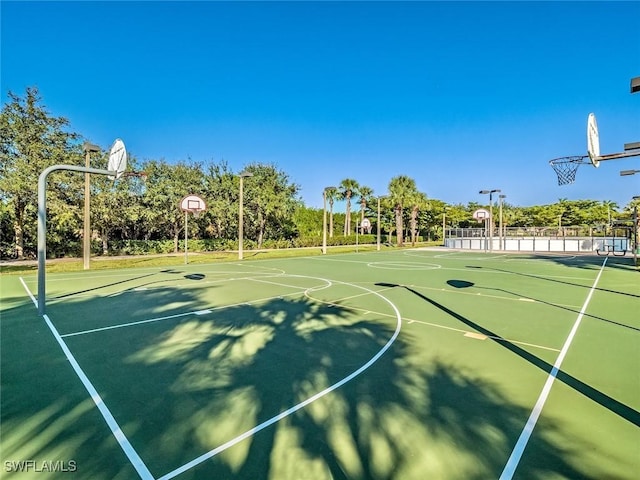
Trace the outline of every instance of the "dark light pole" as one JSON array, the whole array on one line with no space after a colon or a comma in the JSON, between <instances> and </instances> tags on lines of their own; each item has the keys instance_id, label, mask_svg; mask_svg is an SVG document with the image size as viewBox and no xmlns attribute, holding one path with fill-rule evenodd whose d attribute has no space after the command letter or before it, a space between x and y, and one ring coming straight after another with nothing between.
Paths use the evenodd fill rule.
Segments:
<instances>
[{"instance_id":1,"label":"dark light pole","mask_svg":"<svg viewBox=\"0 0 640 480\"><path fill-rule=\"evenodd\" d=\"M239 174L240 179L239 194L239 225L238 229L239 247L239 251L238 256L239 260L243 260L243 182L244 178L252 177L254 174L245 170Z\"/></svg>"},{"instance_id":2,"label":"dark light pole","mask_svg":"<svg viewBox=\"0 0 640 480\"><path fill-rule=\"evenodd\" d=\"M505 233L503 227L503 201L506 197L506 195L500 194L499 197L499 240L500 250L504 250L506 241L505 237Z\"/></svg>"},{"instance_id":3,"label":"dark light pole","mask_svg":"<svg viewBox=\"0 0 640 480\"><path fill-rule=\"evenodd\" d=\"M91 237L90 228L90 174L85 172L84 209L83 241L83 264L84 270L90 269L90 235ZM86 142L83 145L83 150L85 153L85 168L90 168L90 153L95 153L100 152L100 147L90 143Z\"/></svg>"},{"instance_id":4,"label":"dark light pole","mask_svg":"<svg viewBox=\"0 0 640 480\"><path fill-rule=\"evenodd\" d=\"M492 251L493 247L493 229L492 206L492 194L502 191L499 189L492 189L490 190L480 190L479 193L482 194L489 194L489 205L490 209L489 222L489 251Z\"/></svg>"},{"instance_id":5,"label":"dark light pole","mask_svg":"<svg viewBox=\"0 0 640 480\"><path fill-rule=\"evenodd\" d=\"M386 197L384 196L378 196L377 201L377 251L380 251L381 247L381 199Z\"/></svg>"},{"instance_id":6,"label":"dark light pole","mask_svg":"<svg viewBox=\"0 0 640 480\"><path fill-rule=\"evenodd\" d=\"M633 213L632 217L633 225L633 235L634 241L632 246L633 250L634 265L637 265L637 255L639 246L638 239L638 233L640 229L640 226L638 222L638 207L636 203L633 208ZM634 196L632 200L640 200L640 196Z\"/></svg>"},{"instance_id":7,"label":"dark light pole","mask_svg":"<svg viewBox=\"0 0 640 480\"><path fill-rule=\"evenodd\" d=\"M446 246L446 214L447 208L445 205L443 208L442 220L443 240L443 246L447 247Z\"/></svg>"}]
</instances>

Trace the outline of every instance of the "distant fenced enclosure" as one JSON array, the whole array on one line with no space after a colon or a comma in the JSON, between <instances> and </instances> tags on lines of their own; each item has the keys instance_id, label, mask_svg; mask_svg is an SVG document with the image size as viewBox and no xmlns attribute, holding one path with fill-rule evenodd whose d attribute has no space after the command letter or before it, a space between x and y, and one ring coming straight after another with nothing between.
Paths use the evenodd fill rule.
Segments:
<instances>
[{"instance_id":1,"label":"distant fenced enclosure","mask_svg":"<svg viewBox=\"0 0 640 480\"><path fill-rule=\"evenodd\" d=\"M531 252L603 252L623 255L628 251L632 251L633 245L630 228L613 228L606 232L583 227L529 227L509 227L502 230L496 229L491 234L483 228L451 228L446 230L445 235L444 245L449 248L473 250L497 250Z\"/></svg>"}]
</instances>

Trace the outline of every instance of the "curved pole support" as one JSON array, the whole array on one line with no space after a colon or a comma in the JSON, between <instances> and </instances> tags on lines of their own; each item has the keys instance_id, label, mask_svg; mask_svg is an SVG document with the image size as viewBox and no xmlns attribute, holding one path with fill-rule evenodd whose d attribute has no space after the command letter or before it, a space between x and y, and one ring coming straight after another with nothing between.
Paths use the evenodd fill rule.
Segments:
<instances>
[{"instance_id":1,"label":"curved pole support","mask_svg":"<svg viewBox=\"0 0 640 480\"><path fill-rule=\"evenodd\" d=\"M86 173L102 174L116 177L118 172L70 165L54 165L43 170L38 179L38 219L37 232L38 254L38 292L37 296L38 312L41 316L45 314L46 298L45 270L46 260L46 184L48 175L53 172L59 170L65 170Z\"/></svg>"}]
</instances>

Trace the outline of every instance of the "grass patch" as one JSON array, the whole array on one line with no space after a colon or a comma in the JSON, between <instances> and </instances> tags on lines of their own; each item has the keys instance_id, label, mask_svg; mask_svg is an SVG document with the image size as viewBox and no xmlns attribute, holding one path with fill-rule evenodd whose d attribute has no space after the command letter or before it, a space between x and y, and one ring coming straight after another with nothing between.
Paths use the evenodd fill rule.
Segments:
<instances>
[{"instance_id":1,"label":"grass patch","mask_svg":"<svg viewBox=\"0 0 640 480\"><path fill-rule=\"evenodd\" d=\"M99 270L144 267L155 267L184 265L184 253L130 256L122 257L91 257L91 270ZM308 247L304 248L275 249L267 250L244 250L244 261L278 258L285 258L322 255L321 247ZM196 264L238 261L238 251L227 251L225 252L194 252L188 254L188 264ZM59 273L79 271L83 271L83 258L78 258L48 259L46 263L47 273ZM23 275L37 273L37 261L18 262L0 266L0 274ZM355 246L327 246L327 255L335 254L352 253L357 252ZM359 245L358 252L370 252L376 250L376 245ZM439 245L438 242L425 242L415 246L430 246ZM393 246L382 245L380 250L384 251L398 248ZM402 248L413 248L408 245Z\"/></svg>"}]
</instances>

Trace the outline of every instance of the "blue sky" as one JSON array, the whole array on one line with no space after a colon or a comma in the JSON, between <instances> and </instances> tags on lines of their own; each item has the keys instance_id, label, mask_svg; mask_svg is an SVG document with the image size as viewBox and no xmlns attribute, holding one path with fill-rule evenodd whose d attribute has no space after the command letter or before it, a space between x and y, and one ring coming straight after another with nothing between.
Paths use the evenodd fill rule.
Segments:
<instances>
[{"instance_id":1,"label":"blue sky","mask_svg":"<svg viewBox=\"0 0 640 480\"><path fill-rule=\"evenodd\" d=\"M129 153L140 159L212 161L226 160L235 172L252 162L273 163L301 187L301 196L308 206L322 206L322 189L350 176L384 195L391 177L401 174L411 176L428 196L449 203L486 202L479 189L501 189L510 204L524 206L556 202L559 198L612 200L623 206L640 193L640 175L620 177L619 170L640 169L640 157L604 162L598 169L585 165L578 170L576 184L560 187L548 161L556 157L586 154L586 121L590 111L597 115L602 153L622 152L624 143L640 141L640 94L629 93L630 79L640 75L640 2L192 2L13 2L1 1L1 100L5 104L8 91L23 95L27 86L37 86L50 113L70 119L72 129L107 150L115 138L123 138Z\"/></svg>"}]
</instances>

